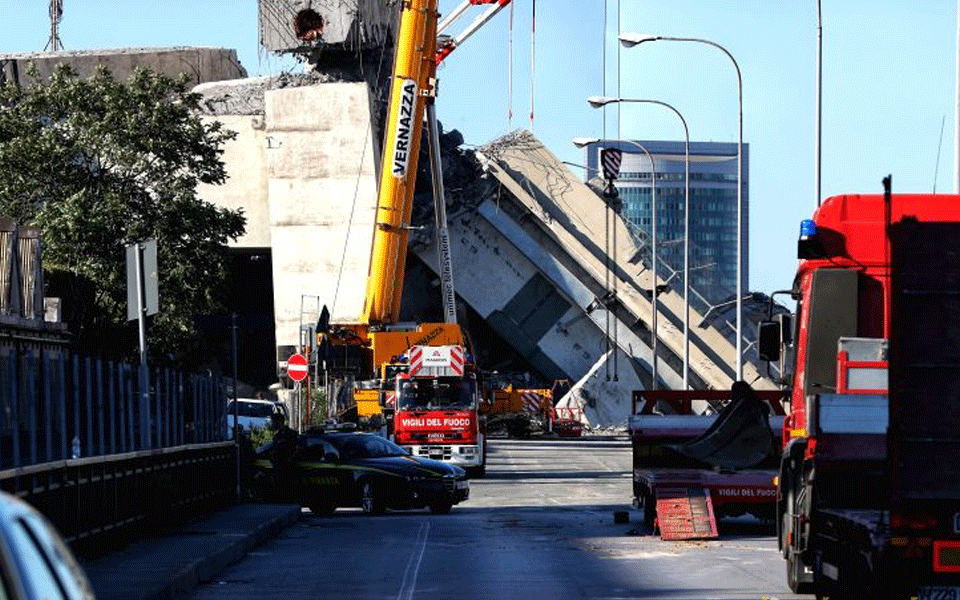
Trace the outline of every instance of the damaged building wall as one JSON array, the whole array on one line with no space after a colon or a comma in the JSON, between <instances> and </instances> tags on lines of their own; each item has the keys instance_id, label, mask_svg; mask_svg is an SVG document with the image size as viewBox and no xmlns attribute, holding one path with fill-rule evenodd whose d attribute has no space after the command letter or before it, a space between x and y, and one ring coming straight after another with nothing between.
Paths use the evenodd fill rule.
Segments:
<instances>
[{"instance_id":1,"label":"damaged building wall","mask_svg":"<svg viewBox=\"0 0 960 600\"><path fill-rule=\"evenodd\" d=\"M399 3L385 0L258 0L260 41L265 48L273 52L283 53L292 52L309 54L315 51L328 51L335 50L353 52L390 45L399 22Z\"/></svg>"}]
</instances>

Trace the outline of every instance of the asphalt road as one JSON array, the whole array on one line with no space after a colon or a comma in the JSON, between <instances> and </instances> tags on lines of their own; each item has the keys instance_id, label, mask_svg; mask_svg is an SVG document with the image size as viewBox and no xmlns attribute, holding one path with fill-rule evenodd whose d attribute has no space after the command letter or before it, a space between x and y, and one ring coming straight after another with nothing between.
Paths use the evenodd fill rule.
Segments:
<instances>
[{"instance_id":1,"label":"asphalt road","mask_svg":"<svg viewBox=\"0 0 960 600\"><path fill-rule=\"evenodd\" d=\"M777 551L775 538L756 522L723 522L721 540L705 542L665 542L651 535L639 511L630 508L630 447L626 440L584 438L573 440L492 440L487 478L472 481L470 500L454 508L450 515L432 515L425 511L396 512L369 518L354 510L339 510L333 517L315 517L306 511L304 519L192 594L193 599L245 598L294 600L323 598L416 600L473 599L547 600L593 598L717 599L722 600L803 598L791 594L785 583L783 562ZM614 524L615 510L630 510L629 524Z\"/></svg>"}]
</instances>

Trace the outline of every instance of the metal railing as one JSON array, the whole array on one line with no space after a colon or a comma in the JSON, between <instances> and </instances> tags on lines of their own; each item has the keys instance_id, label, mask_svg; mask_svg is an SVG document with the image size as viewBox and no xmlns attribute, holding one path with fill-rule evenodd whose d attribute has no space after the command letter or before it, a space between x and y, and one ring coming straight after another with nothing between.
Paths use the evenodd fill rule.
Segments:
<instances>
[{"instance_id":1,"label":"metal railing","mask_svg":"<svg viewBox=\"0 0 960 600\"><path fill-rule=\"evenodd\" d=\"M80 556L93 556L124 545L132 540L184 522L191 517L236 502L235 457L236 446L228 441L38 464L0 472L0 488L25 500L46 515Z\"/></svg>"},{"instance_id":2,"label":"metal railing","mask_svg":"<svg viewBox=\"0 0 960 600\"><path fill-rule=\"evenodd\" d=\"M221 441L226 438L226 380L212 376L203 376L167 369L152 369L147 378L149 389L141 389L138 365L73 354L64 344L0 337L0 470L81 457L107 455L191 444Z\"/></svg>"},{"instance_id":3,"label":"metal railing","mask_svg":"<svg viewBox=\"0 0 960 600\"><path fill-rule=\"evenodd\" d=\"M79 554L92 555L209 510L237 501L236 443L226 441L226 380L210 375L205 376L166 369L153 369L141 380L140 365L74 354L62 338L42 336L43 327L17 327L0 323L0 488L34 505L52 521ZM147 381L148 389L141 389L140 380Z\"/></svg>"}]
</instances>

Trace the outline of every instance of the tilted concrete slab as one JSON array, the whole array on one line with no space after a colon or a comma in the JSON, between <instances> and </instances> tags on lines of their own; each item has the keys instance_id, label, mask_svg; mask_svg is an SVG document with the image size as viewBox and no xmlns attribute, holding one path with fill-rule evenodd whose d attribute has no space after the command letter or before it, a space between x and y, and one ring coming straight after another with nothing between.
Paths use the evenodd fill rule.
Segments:
<instances>
[{"instance_id":1,"label":"tilted concrete slab","mask_svg":"<svg viewBox=\"0 0 960 600\"><path fill-rule=\"evenodd\" d=\"M529 224L535 224L556 244L556 250L552 251L561 261L563 252L596 283L604 282L605 203L537 140L529 132L518 132L489 144L481 152L488 158L487 169L509 193L509 198L522 206ZM626 326L632 325L631 319L641 321L649 326L652 320L652 303L642 291L653 289L651 272L638 262L631 263L637 253L625 224L620 218L613 220L619 242L616 254L611 256L619 299L629 316L618 313L619 320ZM711 389L729 389L734 378L736 349L728 339L712 327L693 327L693 323L702 323L703 316L690 309L690 370ZM682 294L672 290L658 296L659 315L658 326L660 342L676 356L683 357L683 330L671 323L682 323L684 304ZM743 378L759 389L775 389L774 384L760 374L753 363L743 362Z\"/></svg>"},{"instance_id":2,"label":"tilted concrete slab","mask_svg":"<svg viewBox=\"0 0 960 600\"><path fill-rule=\"evenodd\" d=\"M605 290L605 202L576 177L529 133L519 132L496 141L481 151L487 171L495 178L500 193L450 218L457 293L496 328L500 319L504 337L548 377L557 372L580 382L579 388L596 391L595 401L615 403L619 396L603 399L606 387L592 382L615 336L605 336L608 315L601 301ZM620 306L612 306L609 315L616 332L616 343L627 362L652 373L652 351L648 342L653 303L642 291L652 289L652 273L634 258L639 254L623 222L616 220L618 248L611 260ZM721 333L708 326L694 327L704 319L692 309L690 316L690 373L699 386L727 390L733 381L735 348ZM683 355L683 295L673 290L660 294L658 327L661 352L673 352L673 358L661 354L657 372L665 388L680 389L683 385L680 359ZM537 277L545 279L570 306L532 341L523 335L524 325L502 317ZM759 377L754 364L744 363L744 378L760 389L773 388L772 382ZM435 270L437 254L432 246L416 249L419 256ZM600 418L602 425L612 425L600 415L618 413L603 405L593 418Z\"/></svg>"}]
</instances>

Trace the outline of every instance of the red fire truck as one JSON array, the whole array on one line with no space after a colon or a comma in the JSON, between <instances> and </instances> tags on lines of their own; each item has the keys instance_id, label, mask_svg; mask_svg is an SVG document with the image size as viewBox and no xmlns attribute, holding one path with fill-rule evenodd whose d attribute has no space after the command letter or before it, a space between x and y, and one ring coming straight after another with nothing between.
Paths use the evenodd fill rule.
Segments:
<instances>
[{"instance_id":1,"label":"red fire truck","mask_svg":"<svg viewBox=\"0 0 960 600\"><path fill-rule=\"evenodd\" d=\"M395 403L392 432L395 442L409 450L412 454L458 465L479 476L485 474L486 460L486 442L480 415L480 387L477 372L463 347L458 345L422 346L411 347L405 359L408 369L395 375Z\"/></svg>"},{"instance_id":2,"label":"red fire truck","mask_svg":"<svg viewBox=\"0 0 960 600\"><path fill-rule=\"evenodd\" d=\"M851 195L828 198L801 227L798 270L791 293L798 307L791 327L786 320L762 323L759 344L762 358L782 361L792 392L791 409L784 422L784 445L778 483L779 545L786 562L788 584L795 592L814 592L818 598L917 598L921 600L960 599L960 196L891 195L888 177L885 195Z\"/></svg>"}]
</instances>

